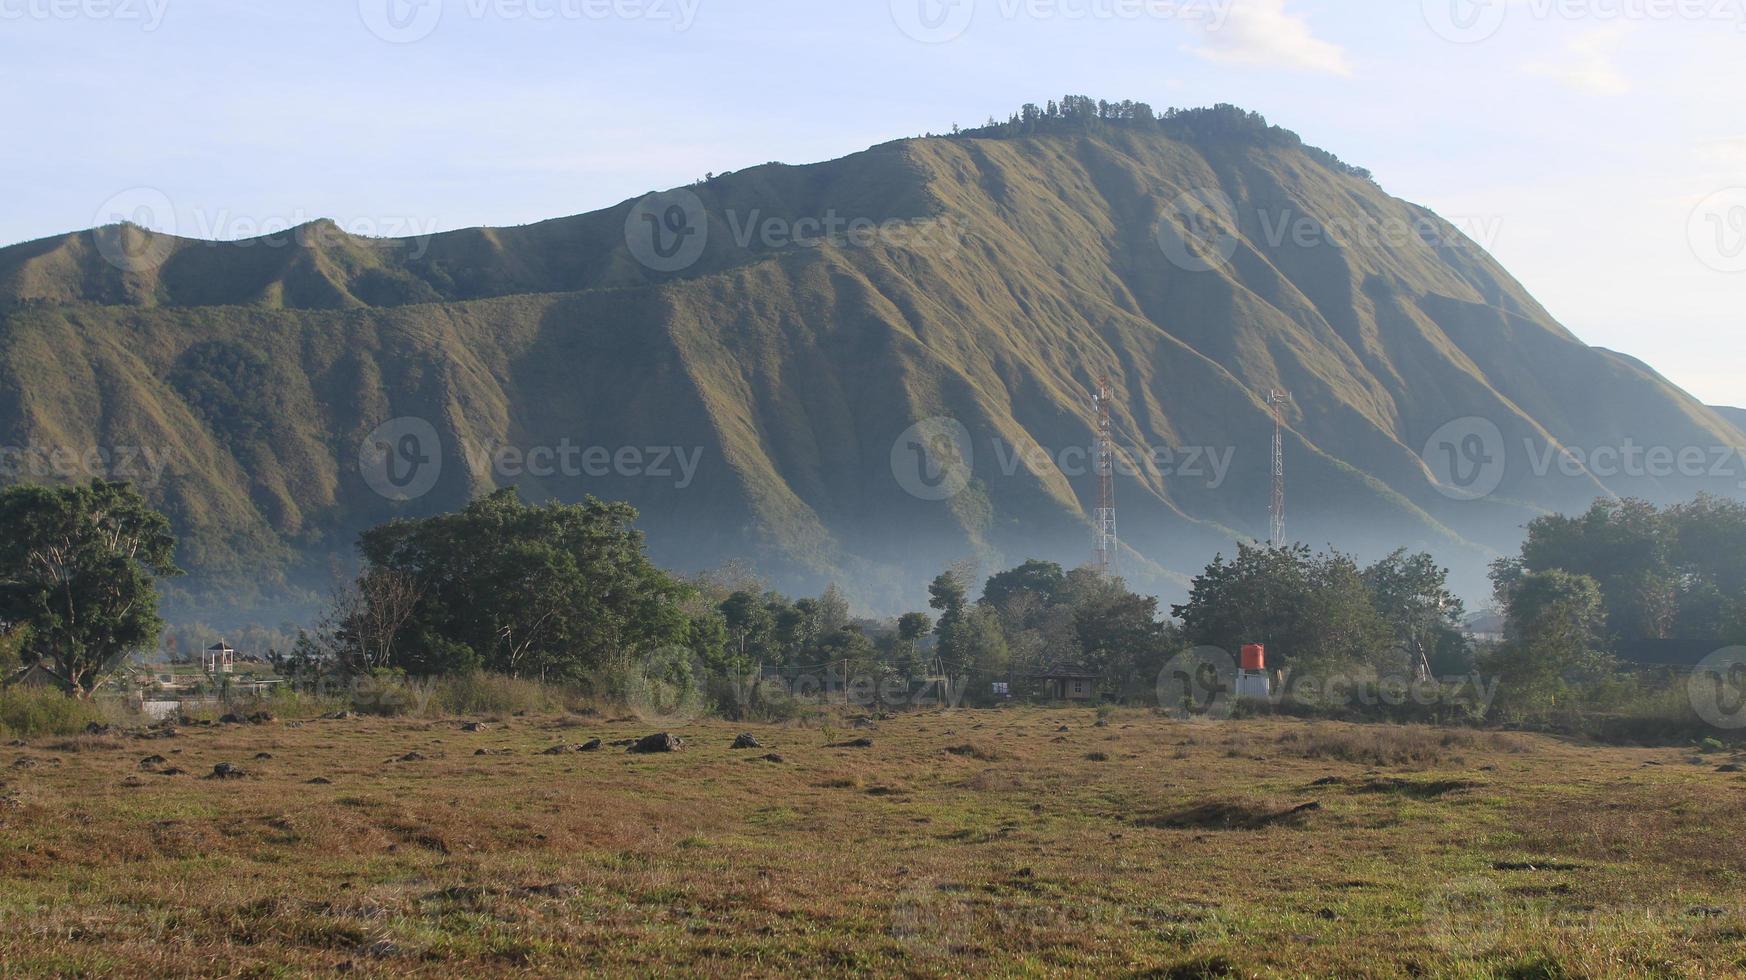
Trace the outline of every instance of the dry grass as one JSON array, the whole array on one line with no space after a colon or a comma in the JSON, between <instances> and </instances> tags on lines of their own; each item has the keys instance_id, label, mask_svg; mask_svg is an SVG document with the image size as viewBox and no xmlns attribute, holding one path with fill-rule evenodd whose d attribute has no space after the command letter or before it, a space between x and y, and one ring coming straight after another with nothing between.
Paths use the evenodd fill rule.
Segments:
<instances>
[{"instance_id":1,"label":"dry grass","mask_svg":"<svg viewBox=\"0 0 1746 980\"><path fill-rule=\"evenodd\" d=\"M448 722L372 718L187 729L176 739L39 740L0 752L0 962L6 975L203 975L325 972L344 965L372 974L961 975L965 973L1193 976L1736 976L1743 968L1746 782L1668 750L1590 748L1548 738L1262 720L1197 725L1126 714L1097 729L1090 711L996 710L906 716L880 723L870 748L835 747L846 728L750 727L765 749L731 750L743 723L682 725L683 752L639 757L609 744L654 730L648 723L573 716L511 718L475 733ZM599 752L542 754L596 736L609 745ZM247 779L202 780L221 761L242 766Z\"/></svg>"}]
</instances>

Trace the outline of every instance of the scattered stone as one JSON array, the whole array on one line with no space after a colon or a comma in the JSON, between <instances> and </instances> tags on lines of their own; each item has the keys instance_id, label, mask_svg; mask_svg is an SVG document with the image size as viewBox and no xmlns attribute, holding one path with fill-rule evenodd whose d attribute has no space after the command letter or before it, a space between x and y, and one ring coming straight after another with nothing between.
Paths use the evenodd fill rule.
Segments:
<instances>
[{"instance_id":1,"label":"scattered stone","mask_svg":"<svg viewBox=\"0 0 1746 980\"><path fill-rule=\"evenodd\" d=\"M658 733L644 737L628 747L626 751L636 754L662 753L675 752L682 749L683 743L681 739L668 733Z\"/></svg>"},{"instance_id":2,"label":"scattered stone","mask_svg":"<svg viewBox=\"0 0 1746 980\"><path fill-rule=\"evenodd\" d=\"M866 737L862 737L851 740L837 743L833 743L827 746L831 748L869 748L873 747L873 739Z\"/></svg>"},{"instance_id":3,"label":"scattered stone","mask_svg":"<svg viewBox=\"0 0 1746 980\"><path fill-rule=\"evenodd\" d=\"M348 710L342 710L329 713L322 716L323 720L351 720L357 717L356 713Z\"/></svg>"},{"instance_id":4,"label":"scattered stone","mask_svg":"<svg viewBox=\"0 0 1746 980\"><path fill-rule=\"evenodd\" d=\"M306 784L311 785L331 785L333 781L325 777L318 776L306 781Z\"/></svg>"},{"instance_id":5,"label":"scattered stone","mask_svg":"<svg viewBox=\"0 0 1746 980\"><path fill-rule=\"evenodd\" d=\"M1737 773L1746 772L1746 768L1739 764L1734 763L1722 764L1716 768L1716 772L1721 773Z\"/></svg>"},{"instance_id":6,"label":"scattered stone","mask_svg":"<svg viewBox=\"0 0 1746 980\"><path fill-rule=\"evenodd\" d=\"M209 778L219 780L226 780L247 778L247 773L239 767L227 762L216 764Z\"/></svg>"},{"instance_id":7,"label":"scattered stone","mask_svg":"<svg viewBox=\"0 0 1746 980\"><path fill-rule=\"evenodd\" d=\"M1728 912L1724 908L1712 906L1696 906L1687 910L1687 915L1696 918L1717 918L1725 916Z\"/></svg>"},{"instance_id":8,"label":"scattered stone","mask_svg":"<svg viewBox=\"0 0 1746 980\"><path fill-rule=\"evenodd\" d=\"M870 718L860 717L853 720L852 727L859 729L867 729L874 728L875 724Z\"/></svg>"},{"instance_id":9,"label":"scattered stone","mask_svg":"<svg viewBox=\"0 0 1746 980\"><path fill-rule=\"evenodd\" d=\"M753 735L749 733L742 733L737 735L732 744L732 749L748 749L761 748L762 746L759 740Z\"/></svg>"},{"instance_id":10,"label":"scattered stone","mask_svg":"<svg viewBox=\"0 0 1746 980\"><path fill-rule=\"evenodd\" d=\"M418 752L412 751L398 758L396 761L403 762L412 762L425 761L426 757Z\"/></svg>"},{"instance_id":11,"label":"scattered stone","mask_svg":"<svg viewBox=\"0 0 1746 980\"><path fill-rule=\"evenodd\" d=\"M764 761L774 763L781 763L785 761L784 757L777 753L771 752L757 758L757 761Z\"/></svg>"},{"instance_id":12,"label":"scattered stone","mask_svg":"<svg viewBox=\"0 0 1746 980\"><path fill-rule=\"evenodd\" d=\"M1109 723L1107 719L1099 718L1094 723L1094 727L1105 728L1109 727Z\"/></svg>"},{"instance_id":13,"label":"scattered stone","mask_svg":"<svg viewBox=\"0 0 1746 980\"><path fill-rule=\"evenodd\" d=\"M601 750L603 743L601 738L593 738L579 746L579 751L584 752L594 752Z\"/></svg>"},{"instance_id":14,"label":"scattered stone","mask_svg":"<svg viewBox=\"0 0 1746 980\"><path fill-rule=\"evenodd\" d=\"M249 723L258 725L272 723L278 719L271 712L261 711L250 715L247 719Z\"/></svg>"},{"instance_id":15,"label":"scattered stone","mask_svg":"<svg viewBox=\"0 0 1746 980\"><path fill-rule=\"evenodd\" d=\"M1071 731L1070 727L1066 725L1061 725L1055 730L1059 733L1066 733Z\"/></svg>"},{"instance_id":16,"label":"scattered stone","mask_svg":"<svg viewBox=\"0 0 1746 980\"><path fill-rule=\"evenodd\" d=\"M34 758L26 757L20 757L14 761L11 768L19 770L34 769L40 767L40 762Z\"/></svg>"},{"instance_id":17,"label":"scattered stone","mask_svg":"<svg viewBox=\"0 0 1746 980\"><path fill-rule=\"evenodd\" d=\"M1479 771L1484 772L1497 772L1499 767L1494 764L1488 764L1479 767Z\"/></svg>"},{"instance_id":18,"label":"scattered stone","mask_svg":"<svg viewBox=\"0 0 1746 980\"><path fill-rule=\"evenodd\" d=\"M146 785L145 781L136 775L130 775L122 781L121 785L126 788L138 788Z\"/></svg>"},{"instance_id":19,"label":"scattered stone","mask_svg":"<svg viewBox=\"0 0 1746 980\"><path fill-rule=\"evenodd\" d=\"M496 749L480 748L475 751L474 756L505 756L513 754L511 749Z\"/></svg>"},{"instance_id":20,"label":"scattered stone","mask_svg":"<svg viewBox=\"0 0 1746 980\"><path fill-rule=\"evenodd\" d=\"M273 759L272 754L265 752L260 752L255 755L255 760L260 761L264 761Z\"/></svg>"},{"instance_id":21,"label":"scattered stone","mask_svg":"<svg viewBox=\"0 0 1746 980\"><path fill-rule=\"evenodd\" d=\"M1109 761L1109 754L1099 751L1088 753L1085 757L1086 761L1099 762L1104 762Z\"/></svg>"},{"instance_id":22,"label":"scattered stone","mask_svg":"<svg viewBox=\"0 0 1746 980\"><path fill-rule=\"evenodd\" d=\"M95 722L92 722L87 725L84 731L86 735L95 736L104 736L114 734L117 730L114 726Z\"/></svg>"},{"instance_id":23,"label":"scattered stone","mask_svg":"<svg viewBox=\"0 0 1746 980\"><path fill-rule=\"evenodd\" d=\"M468 722L461 727L463 731L472 733L483 732L489 730L489 726L482 722Z\"/></svg>"},{"instance_id":24,"label":"scattered stone","mask_svg":"<svg viewBox=\"0 0 1746 980\"><path fill-rule=\"evenodd\" d=\"M28 742L22 739L14 739L7 743L10 748L23 748L28 746Z\"/></svg>"},{"instance_id":25,"label":"scattered stone","mask_svg":"<svg viewBox=\"0 0 1746 980\"><path fill-rule=\"evenodd\" d=\"M572 746L568 745L554 745L542 751L541 755L559 755L568 753L572 751Z\"/></svg>"},{"instance_id":26,"label":"scattered stone","mask_svg":"<svg viewBox=\"0 0 1746 980\"><path fill-rule=\"evenodd\" d=\"M186 771L175 767L172 767L156 771L158 775L168 777L187 775Z\"/></svg>"},{"instance_id":27,"label":"scattered stone","mask_svg":"<svg viewBox=\"0 0 1746 980\"><path fill-rule=\"evenodd\" d=\"M1343 784L1344 780L1337 776L1330 775L1318 779L1310 783L1310 787L1323 787Z\"/></svg>"},{"instance_id":28,"label":"scattered stone","mask_svg":"<svg viewBox=\"0 0 1746 980\"><path fill-rule=\"evenodd\" d=\"M245 719L234 713L227 713L219 719L219 724L230 725L240 725L245 723Z\"/></svg>"},{"instance_id":29,"label":"scattered stone","mask_svg":"<svg viewBox=\"0 0 1746 980\"><path fill-rule=\"evenodd\" d=\"M166 765L168 761L164 756L154 754L141 760L139 764L139 768L150 770Z\"/></svg>"}]
</instances>

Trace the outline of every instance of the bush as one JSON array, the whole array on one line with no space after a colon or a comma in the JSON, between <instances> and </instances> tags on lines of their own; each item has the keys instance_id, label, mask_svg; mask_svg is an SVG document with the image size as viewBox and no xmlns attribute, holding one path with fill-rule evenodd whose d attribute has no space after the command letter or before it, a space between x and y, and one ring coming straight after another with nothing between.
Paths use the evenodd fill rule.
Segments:
<instances>
[{"instance_id":1,"label":"bush","mask_svg":"<svg viewBox=\"0 0 1746 980\"><path fill-rule=\"evenodd\" d=\"M78 700L54 689L21 687L0 688L0 734L15 738L25 738L49 735L69 735L81 732L90 724L112 724L112 712L99 702Z\"/></svg>"},{"instance_id":2,"label":"bush","mask_svg":"<svg viewBox=\"0 0 1746 980\"><path fill-rule=\"evenodd\" d=\"M565 711L576 700L573 692L531 680L482 671L444 678L437 681L432 706L443 713L453 715L512 715L518 713L547 713Z\"/></svg>"}]
</instances>

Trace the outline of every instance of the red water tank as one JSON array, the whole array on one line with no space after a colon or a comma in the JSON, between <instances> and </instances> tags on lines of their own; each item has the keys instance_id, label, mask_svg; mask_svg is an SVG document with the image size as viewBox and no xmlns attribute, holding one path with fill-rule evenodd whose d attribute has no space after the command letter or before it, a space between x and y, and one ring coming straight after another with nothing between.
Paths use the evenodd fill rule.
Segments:
<instances>
[{"instance_id":1,"label":"red water tank","mask_svg":"<svg viewBox=\"0 0 1746 980\"><path fill-rule=\"evenodd\" d=\"M1251 644L1242 646L1240 664L1242 670L1249 671L1261 671L1265 669L1265 645Z\"/></svg>"}]
</instances>

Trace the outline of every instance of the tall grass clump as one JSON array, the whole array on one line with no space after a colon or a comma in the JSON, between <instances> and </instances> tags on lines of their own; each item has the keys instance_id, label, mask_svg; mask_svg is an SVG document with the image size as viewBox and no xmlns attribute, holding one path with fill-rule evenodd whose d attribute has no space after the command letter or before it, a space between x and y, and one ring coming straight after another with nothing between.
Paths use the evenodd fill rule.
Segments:
<instances>
[{"instance_id":1,"label":"tall grass clump","mask_svg":"<svg viewBox=\"0 0 1746 980\"><path fill-rule=\"evenodd\" d=\"M113 724L112 713L98 702L78 700L54 689L21 687L0 688L0 734L10 738L28 738L49 735L69 735L81 732L90 724Z\"/></svg>"}]
</instances>

